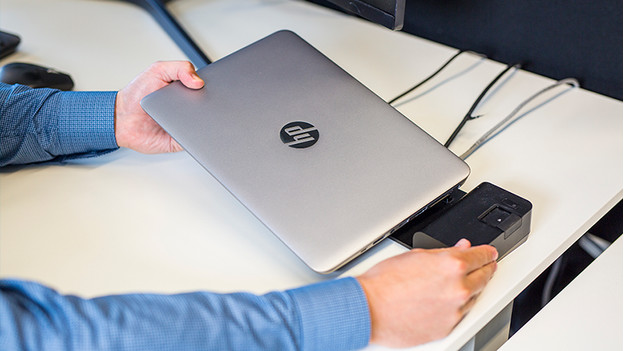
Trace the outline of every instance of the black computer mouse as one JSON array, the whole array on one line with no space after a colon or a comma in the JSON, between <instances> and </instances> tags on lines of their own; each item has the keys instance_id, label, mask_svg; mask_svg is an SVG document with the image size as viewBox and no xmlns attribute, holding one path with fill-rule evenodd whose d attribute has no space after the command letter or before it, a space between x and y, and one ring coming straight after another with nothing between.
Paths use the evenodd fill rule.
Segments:
<instances>
[{"instance_id":1,"label":"black computer mouse","mask_svg":"<svg viewBox=\"0 0 624 351\"><path fill-rule=\"evenodd\" d=\"M20 84L29 86L35 88L45 88L43 87L65 90L71 90L74 85L72 78L68 74L60 72L50 68L39 66L34 64L14 62L7 64L0 68L0 81L9 84Z\"/></svg>"}]
</instances>

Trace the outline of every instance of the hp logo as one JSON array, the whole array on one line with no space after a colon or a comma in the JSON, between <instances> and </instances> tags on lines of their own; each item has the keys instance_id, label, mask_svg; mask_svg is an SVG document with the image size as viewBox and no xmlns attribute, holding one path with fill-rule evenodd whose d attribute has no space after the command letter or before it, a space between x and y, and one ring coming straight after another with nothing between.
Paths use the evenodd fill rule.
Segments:
<instances>
[{"instance_id":1,"label":"hp logo","mask_svg":"<svg viewBox=\"0 0 624 351\"><path fill-rule=\"evenodd\" d=\"M295 122L290 122L283 127L280 132L280 137L283 143L294 148L306 148L315 144L319 138L319 133L316 127L306 122L297 121Z\"/></svg>"}]
</instances>

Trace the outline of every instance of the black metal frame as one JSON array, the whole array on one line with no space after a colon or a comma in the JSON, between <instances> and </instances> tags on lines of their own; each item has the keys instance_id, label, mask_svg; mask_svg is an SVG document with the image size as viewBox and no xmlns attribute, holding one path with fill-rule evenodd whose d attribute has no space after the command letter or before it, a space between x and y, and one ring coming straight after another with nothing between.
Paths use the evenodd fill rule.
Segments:
<instances>
[{"instance_id":1,"label":"black metal frame","mask_svg":"<svg viewBox=\"0 0 624 351\"><path fill-rule=\"evenodd\" d=\"M156 21L186 55L191 62L199 69L206 66L212 62L204 52L199 47L168 10L165 5L169 0L121 0L123 1L135 4L149 12Z\"/></svg>"}]
</instances>

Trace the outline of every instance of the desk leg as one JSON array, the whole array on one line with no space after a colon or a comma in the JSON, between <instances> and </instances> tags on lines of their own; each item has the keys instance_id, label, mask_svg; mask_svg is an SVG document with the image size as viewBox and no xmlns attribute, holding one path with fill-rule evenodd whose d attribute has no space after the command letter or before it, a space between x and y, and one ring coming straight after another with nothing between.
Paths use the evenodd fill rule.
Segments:
<instances>
[{"instance_id":1,"label":"desk leg","mask_svg":"<svg viewBox=\"0 0 624 351\"><path fill-rule=\"evenodd\" d=\"M493 351L499 348L508 340L513 302L509 304L485 326L470 340L458 351Z\"/></svg>"}]
</instances>

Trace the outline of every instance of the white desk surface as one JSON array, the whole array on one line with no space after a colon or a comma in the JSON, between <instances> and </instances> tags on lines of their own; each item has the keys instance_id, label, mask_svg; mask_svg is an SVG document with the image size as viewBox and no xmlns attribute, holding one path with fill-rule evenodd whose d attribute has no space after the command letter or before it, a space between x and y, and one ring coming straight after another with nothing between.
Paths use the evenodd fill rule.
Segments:
<instances>
[{"instance_id":1,"label":"white desk surface","mask_svg":"<svg viewBox=\"0 0 624 351\"><path fill-rule=\"evenodd\" d=\"M37 280L63 292L90 296L141 291L169 293L203 289L224 292L244 290L258 293L293 287L329 278L312 272L190 157L184 153L150 156L124 149L102 157L59 165L34 166L0 172L0 276ZM534 205L532 231L526 243L502 260L496 274L473 309L446 339L421 346L418 350L457 349L463 345L604 214L622 198L622 102L579 89L568 91L533 111L467 159L473 172L462 189L469 190L486 180L529 199ZM434 71L457 50L402 33L393 32L361 20L296 0L177 0L169 7L208 55L215 60L279 29L292 29L386 100L392 98ZM22 61L43 64L71 74L76 83L75 90L118 90L154 61L186 58L147 13L134 5L111 1L59 0L0 0L0 28L22 36L19 52L0 62ZM399 110L441 142L446 139L483 88L505 65L465 53L439 76L398 105ZM458 154L524 99L554 81L519 70L478 109L486 116L468 123L451 148ZM387 239L340 274L358 274L382 259L405 250Z\"/></svg>"},{"instance_id":2,"label":"white desk surface","mask_svg":"<svg viewBox=\"0 0 624 351\"><path fill-rule=\"evenodd\" d=\"M622 274L623 239L621 237L613 244L576 278L535 316L504 344L499 351L554 350L582 351L589 350L623 350L623 330L622 311L623 307Z\"/></svg>"}]
</instances>

